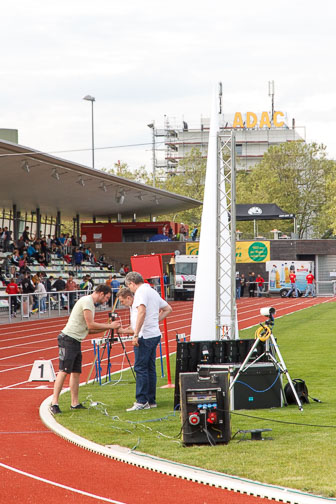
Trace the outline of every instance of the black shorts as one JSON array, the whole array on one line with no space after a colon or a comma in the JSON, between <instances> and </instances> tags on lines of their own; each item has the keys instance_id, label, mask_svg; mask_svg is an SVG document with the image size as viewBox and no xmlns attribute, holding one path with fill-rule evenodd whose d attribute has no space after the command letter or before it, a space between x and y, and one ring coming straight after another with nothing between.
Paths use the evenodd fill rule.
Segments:
<instances>
[{"instance_id":1,"label":"black shorts","mask_svg":"<svg viewBox=\"0 0 336 504\"><path fill-rule=\"evenodd\" d=\"M77 373L81 373L82 367L82 362L81 343L73 338L66 335L61 332L58 337L59 357L59 370L70 374L73 372Z\"/></svg>"}]
</instances>

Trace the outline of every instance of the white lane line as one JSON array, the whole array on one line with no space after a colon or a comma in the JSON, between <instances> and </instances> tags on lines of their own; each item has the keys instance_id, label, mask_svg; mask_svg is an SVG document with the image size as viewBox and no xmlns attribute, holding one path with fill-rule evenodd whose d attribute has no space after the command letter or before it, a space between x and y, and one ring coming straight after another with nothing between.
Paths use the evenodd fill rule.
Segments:
<instances>
[{"instance_id":1,"label":"white lane line","mask_svg":"<svg viewBox=\"0 0 336 504\"><path fill-rule=\"evenodd\" d=\"M94 499L115 504L126 504L126 503L119 501L114 500L100 496L87 492L65 485L28 473L7 465L0 462L0 467L5 469L41 482L67 490L76 493L93 498Z\"/></svg>"}]
</instances>

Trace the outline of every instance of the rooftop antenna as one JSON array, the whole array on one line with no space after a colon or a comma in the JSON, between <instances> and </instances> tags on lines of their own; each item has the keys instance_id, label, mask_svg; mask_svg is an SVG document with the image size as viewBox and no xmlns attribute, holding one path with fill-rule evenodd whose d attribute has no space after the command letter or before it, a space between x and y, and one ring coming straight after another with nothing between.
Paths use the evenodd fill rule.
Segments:
<instances>
[{"instance_id":1,"label":"rooftop antenna","mask_svg":"<svg viewBox=\"0 0 336 504\"><path fill-rule=\"evenodd\" d=\"M222 82L219 82L219 114L222 114Z\"/></svg>"},{"instance_id":2,"label":"rooftop antenna","mask_svg":"<svg viewBox=\"0 0 336 504\"><path fill-rule=\"evenodd\" d=\"M270 81L268 81L268 94L271 98L272 110L271 114L272 122L273 124L274 114L274 80Z\"/></svg>"}]
</instances>

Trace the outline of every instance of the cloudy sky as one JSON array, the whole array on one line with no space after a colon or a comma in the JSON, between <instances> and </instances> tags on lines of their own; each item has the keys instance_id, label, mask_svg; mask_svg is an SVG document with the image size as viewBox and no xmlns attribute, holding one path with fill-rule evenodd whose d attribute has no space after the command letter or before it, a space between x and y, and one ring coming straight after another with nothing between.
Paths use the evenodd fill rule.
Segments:
<instances>
[{"instance_id":1,"label":"cloudy sky","mask_svg":"<svg viewBox=\"0 0 336 504\"><path fill-rule=\"evenodd\" d=\"M120 159L134 169L144 164L151 169L151 131L146 125L154 120L157 127L162 127L165 115L178 121L186 120L190 126L199 126L201 117L209 117L214 83L223 81L223 109L227 113L270 110L267 81L275 81L275 108L287 113L289 122L294 117L300 134L308 140L326 144L329 156L336 159L336 134L335 5L333 0L284 0L226 1L172 0L165 2L146 0L95 0L58 0L54 2L43 0L6 2L2 8L0 38L1 51L0 82L0 128L14 128L19 130L19 143L91 166L91 104L81 99L88 94L95 96L94 114L96 157L96 168L110 168Z\"/></svg>"}]
</instances>

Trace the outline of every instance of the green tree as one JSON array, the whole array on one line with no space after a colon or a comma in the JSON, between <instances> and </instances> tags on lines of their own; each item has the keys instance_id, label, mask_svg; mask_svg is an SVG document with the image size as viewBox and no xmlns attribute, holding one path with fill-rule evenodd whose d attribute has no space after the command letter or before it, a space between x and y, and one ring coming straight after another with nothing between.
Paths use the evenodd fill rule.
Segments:
<instances>
[{"instance_id":1,"label":"green tree","mask_svg":"<svg viewBox=\"0 0 336 504\"><path fill-rule=\"evenodd\" d=\"M127 164L119 161L113 165L115 166L109 170L104 168L101 170L109 174L119 176L131 180L149 185L152 185L152 181L151 177L144 166L134 170L130 170Z\"/></svg>"},{"instance_id":2,"label":"green tree","mask_svg":"<svg viewBox=\"0 0 336 504\"><path fill-rule=\"evenodd\" d=\"M162 177L158 186L162 189L201 201L203 201L206 166L206 159L203 158L199 149L193 148L187 156L180 161L175 174L170 175L166 178ZM190 226L200 226L202 211L202 206L174 214L173 213L160 216L158 219L182 222Z\"/></svg>"},{"instance_id":3,"label":"green tree","mask_svg":"<svg viewBox=\"0 0 336 504\"><path fill-rule=\"evenodd\" d=\"M303 238L307 232L313 236L322 236L330 219L328 211L328 189L334 181L335 163L327 159L325 147L315 143L307 144L303 142L290 142L269 148L262 160L249 174L242 174L237 179L237 203L275 203L287 213L292 213L296 215L299 238ZM279 221L260 224L259 230L265 228L269 230L270 225L276 225L282 230L287 230L291 224Z\"/></svg>"}]
</instances>

